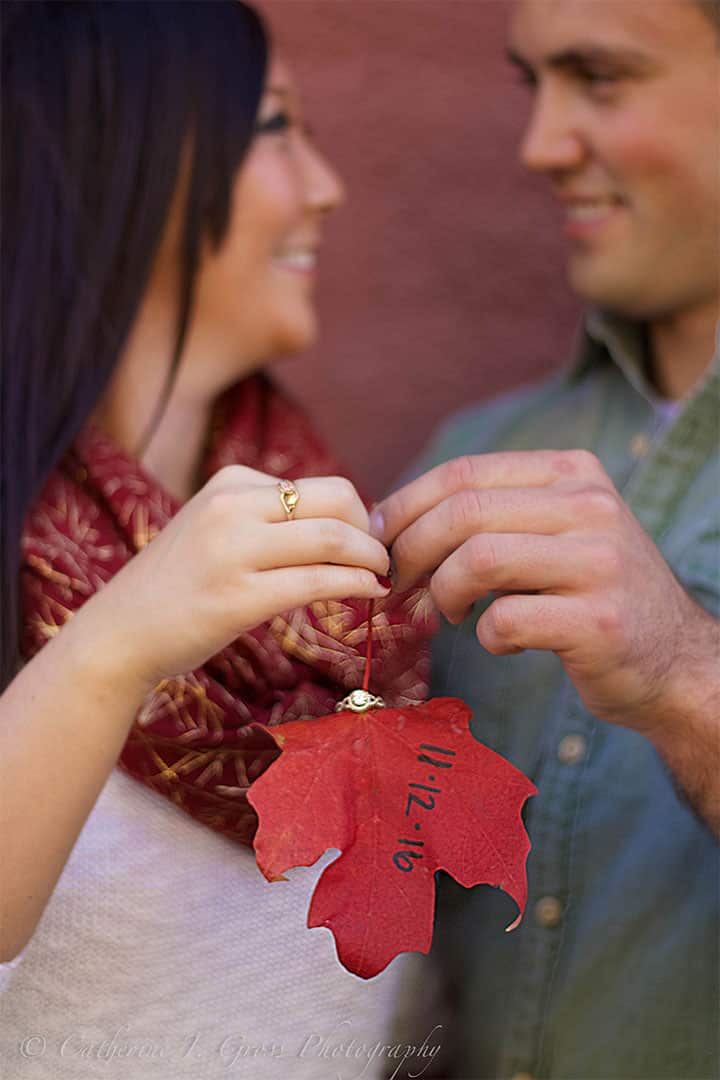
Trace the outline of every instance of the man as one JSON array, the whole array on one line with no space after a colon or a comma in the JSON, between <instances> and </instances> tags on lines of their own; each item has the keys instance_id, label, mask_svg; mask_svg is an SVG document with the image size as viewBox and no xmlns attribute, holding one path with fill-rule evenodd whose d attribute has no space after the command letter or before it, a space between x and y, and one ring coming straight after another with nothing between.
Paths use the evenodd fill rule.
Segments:
<instances>
[{"instance_id":1,"label":"man","mask_svg":"<svg viewBox=\"0 0 720 1080\"><path fill-rule=\"evenodd\" d=\"M422 462L427 471L377 507L377 531L392 548L398 589L430 571L434 600L449 622L436 641L434 693L462 696L474 710L473 732L528 773L539 789L526 814L531 841L528 911L518 931L502 934L516 913L508 897L487 887L465 890L442 878L431 967L439 971L456 1024L444 1032L447 1078L548 1077L578 1080L709 1078L718 1072L718 863L714 833L720 833L720 467L718 452L720 365L714 343L719 307L720 15L717 4L683 0L518 0L511 23L509 55L533 90L533 112L521 151L525 166L545 176L564 208L570 281L591 308L578 361L570 373L461 415L442 432Z\"/></svg>"}]
</instances>

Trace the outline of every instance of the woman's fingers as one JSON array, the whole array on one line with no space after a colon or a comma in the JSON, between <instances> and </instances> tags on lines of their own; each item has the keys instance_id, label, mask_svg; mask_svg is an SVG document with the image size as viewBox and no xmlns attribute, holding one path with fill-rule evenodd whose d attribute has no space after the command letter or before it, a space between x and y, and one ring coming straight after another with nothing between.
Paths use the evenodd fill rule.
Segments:
<instances>
[{"instance_id":1,"label":"woman's fingers","mask_svg":"<svg viewBox=\"0 0 720 1080\"><path fill-rule=\"evenodd\" d=\"M320 563L364 567L382 576L389 574L389 555L384 545L369 535L367 511L351 482L341 477L304 478L294 483L299 497L291 518L282 503L278 479L240 467L223 470L224 482L209 493L207 529L223 562L243 573L249 569L258 571Z\"/></svg>"},{"instance_id":2,"label":"woman's fingers","mask_svg":"<svg viewBox=\"0 0 720 1080\"><path fill-rule=\"evenodd\" d=\"M368 513L352 482L343 477L309 477L293 481L299 497L291 520L296 521L309 518L336 518L367 532L369 525ZM217 499L227 499L230 506L234 497L243 501L238 503L238 512L252 512L254 517L264 521L280 523L289 519L281 498L278 478L241 466L228 466L217 473L205 488Z\"/></svg>"},{"instance_id":3,"label":"woman's fingers","mask_svg":"<svg viewBox=\"0 0 720 1080\"><path fill-rule=\"evenodd\" d=\"M249 485L268 486L272 484L277 484L279 478L244 465L233 464L222 467L204 484L204 491L221 490L237 490Z\"/></svg>"},{"instance_id":4,"label":"woman's fingers","mask_svg":"<svg viewBox=\"0 0 720 1080\"><path fill-rule=\"evenodd\" d=\"M129 591L146 597L147 623L154 627L142 657L142 666L153 673L193 669L243 632L283 612L318 600L384 597L390 591L377 580L387 573L389 557L382 544L368 535L368 513L350 481L338 477L306 478L297 481L299 500L293 517L289 520L281 501L277 478L240 466L224 467L192 498L145 549L122 572L136 583Z\"/></svg>"},{"instance_id":5,"label":"woman's fingers","mask_svg":"<svg viewBox=\"0 0 720 1080\"><path fill-rule=\"evenodd\" d=\"M387 576L389 567L389 556L386 548L379 542L360 529L336 518L308 518L266 525L258 535L254 563L258 570L326 563L349 567L366 568L382 576Z\"/></svg>"},{"instance_id":6,"label":"woman's fingers","mask_svg":"<svg viewBox=\"0 0 720 1080\"><path fill-rule=\"evenodd\" d=\"M262 605L267 608L267 613L261 613L258 622L270 617L274 614L310 604L317 601L379 598L388 595L389 588L382 586L373 572L365 569L325 564L317 564L300 567L286 567L264 571L256 575L257 588L262 590Z\"/></svg>"},{"instance_id":7,"label":"woman's fingers","mask_svg":"<svg viewBox=\"0 0 720 1080\"><path fill-rule=\"evenodd\" d=\"M299 495L299 500L293 515L293 520L301 520L311 518L335 518L366 532L369 528L369 519L367 510L351 481L341 477L312 477L300 479L294 483ZM280 523L286 521L287 517L277 486L275 486L268 507L268 521Z\"/></svg>"}]
</instances>

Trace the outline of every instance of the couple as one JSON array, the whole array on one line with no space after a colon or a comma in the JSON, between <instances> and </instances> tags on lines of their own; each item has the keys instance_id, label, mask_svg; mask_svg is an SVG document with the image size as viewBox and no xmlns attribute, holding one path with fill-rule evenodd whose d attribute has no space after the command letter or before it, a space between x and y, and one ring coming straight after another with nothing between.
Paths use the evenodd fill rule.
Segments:
<instances>
[{"instance_id":1,"label":"couple","mask_svg":"<svg viewBox=\"0 0 720 1080\"><path fill-rule=\"evenodd\" d=\"M303 349L314 339L313 268L323 218L343 200L340 179L308 139L292 78L249 6L219 2L6 4L4 17L2 567L2 1011L10 1075L311 1078L391 1073L394 1065L369 1049L384 1041L403 977L411 1001L432 981L444 1019L442 1054L417 1066L442 1077L713 1077L717 1068L717 851L712 832L719 832L718 360L712 358L717 309L719 7L701 0L517 0L509 24L510 56L533 87L534 109L521 154L565 203L570 282L590 306L581 353L572 372L454 419L440 434L408 483L369 513L300 414L258 372L273 356ZM503 894L440 882L435 947L416 967L400 958L368 984L339 969L325 935L304 930L305 903L323 864L293 872L288 886L266 885L248 848L254 825L243 794L274 754L252 723L323 714L357 680L368 599L393 627L377 689L394 702L417 700L423 689L424 606L416 583L429 574L432 600L449 622L433 642L433 692L461 695L475 711L477 734L532 776L530 898L524 925L506 938L497 932L515 916ZM347 1041L347 1018L366 1062L308 1051ZM343 602L343 631L328 637L321 601ZM290 525L277 478L290 478L299 497ZM419 1046L436 1021L416 1008L411 1041Z\"/></svg>"}]
</instances>

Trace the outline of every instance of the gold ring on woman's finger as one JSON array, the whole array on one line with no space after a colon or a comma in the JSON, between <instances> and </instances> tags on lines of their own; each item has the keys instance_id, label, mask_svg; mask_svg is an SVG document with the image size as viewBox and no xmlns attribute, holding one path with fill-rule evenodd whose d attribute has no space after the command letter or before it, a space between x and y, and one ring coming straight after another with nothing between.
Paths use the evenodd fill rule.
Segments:
<instances>
[{"instance_id":1,"label":"gold ring on woman's finger","mask_svg":"<svg viewBox=\"0 0 720 1080\"><path fill-rule=\"evenodd\" d=\"M291 520L299 502L300 496L298 490L293 482L287 479L281 479L278 483L279 496L286 515L287 520Z\"/></svg>"}]
</instances>

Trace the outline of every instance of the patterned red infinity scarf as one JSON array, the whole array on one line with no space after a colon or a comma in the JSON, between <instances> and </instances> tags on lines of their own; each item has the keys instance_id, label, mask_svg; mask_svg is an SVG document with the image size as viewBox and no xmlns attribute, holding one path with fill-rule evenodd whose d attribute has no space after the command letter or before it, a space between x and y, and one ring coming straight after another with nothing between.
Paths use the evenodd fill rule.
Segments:
<instances>
[{"instance_id":1,"label":"patterned red infinity scarf","mask_svg":"<svg viewBox=\"0 0 720 1080\"><path fill-rule=\"evenodd\" d=\"M368 628L365 602L321 602L282 615L241 636L197 671L162 681L148 697L136 717L118 765L206 825L238 841L251 844L256 825L255 814L246 799L247 789L279 753L264 726L331 713L338 698L361 683ZM22 583L24 612L23 653L28 660L98 588L154 537L181 505L99 429L89 426L51 477L27 518L23 539ZM303 414L262 376L255 376L232 389L218 404L203 472L203 482L225 464L244 464L268 473L291 478L338 474L338 465L325 451ZM416 589L402 597L376 601L373 628L377 658L373 663L373 689L394 706L420 701L426 692L427 663L423 646L431 628L430 606L424 591Z\"/></svg>"}]
</instances>

